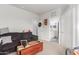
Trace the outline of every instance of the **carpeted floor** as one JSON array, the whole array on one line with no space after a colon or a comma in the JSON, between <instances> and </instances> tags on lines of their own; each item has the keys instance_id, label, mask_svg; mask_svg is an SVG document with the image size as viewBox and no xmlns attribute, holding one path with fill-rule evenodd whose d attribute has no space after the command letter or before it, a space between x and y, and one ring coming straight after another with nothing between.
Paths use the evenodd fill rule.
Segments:
<instances>
[{"instance_id":1,"label":"carpeted floor","mask_svg":"<svg viewBox=\"0 0 79 59\"><path fill-rule=\"evenodd\" d=\"M65 53L65 48L61 46L56 42L54 42L42 41L44 42L43 46L44 44L43 49L43 51L36 54L39 55L64 55Z\"/></svg>"},{"instance_id":2,"label":"carpeted floor","mask_svg":"<svg viewBox=\"0 0 79 59\"><path fill-rule=\"evenodd\" d=\"M40 52L35 55L65 55L65 48L59 45L58 43L54 42L43 41L43 51ZM14 53L7 54L10 55L16 55L16 52L12 52Z\"/></svg>"}]
</instances>

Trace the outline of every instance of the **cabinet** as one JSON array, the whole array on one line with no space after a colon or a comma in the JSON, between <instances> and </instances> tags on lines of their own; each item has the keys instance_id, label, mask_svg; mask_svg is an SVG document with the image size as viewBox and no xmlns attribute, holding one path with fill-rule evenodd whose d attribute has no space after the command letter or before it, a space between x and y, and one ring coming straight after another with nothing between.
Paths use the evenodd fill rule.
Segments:
<instances>
[{"instance_id":1,"label":"cabinet","mask_svg":"<svg viewBox=\"0 0 79 59\"><path fill-rule=\"evenodd\" d=\"M33 55L43 50L43 42L40 42L40 43L30 46L19 51L16 52L20 55Z\"/></svg>"}]
</instances>

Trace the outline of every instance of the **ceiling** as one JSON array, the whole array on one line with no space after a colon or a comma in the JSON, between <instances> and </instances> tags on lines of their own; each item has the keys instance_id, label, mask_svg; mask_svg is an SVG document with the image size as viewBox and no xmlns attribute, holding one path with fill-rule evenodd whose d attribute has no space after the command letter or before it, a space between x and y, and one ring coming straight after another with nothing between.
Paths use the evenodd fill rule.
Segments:
<instances>
[{"instance_id":1,"label":"ceiling","mask_svg":"<svg viewBox=\"0 0 79 59\"><path fill-rule=\"evenodd\" d=\"M60 8L66 6L66 4L14 4L13 6L26 10L37 14L41 14L49 11L53 9Z\"/></svg>"}]
</instances>

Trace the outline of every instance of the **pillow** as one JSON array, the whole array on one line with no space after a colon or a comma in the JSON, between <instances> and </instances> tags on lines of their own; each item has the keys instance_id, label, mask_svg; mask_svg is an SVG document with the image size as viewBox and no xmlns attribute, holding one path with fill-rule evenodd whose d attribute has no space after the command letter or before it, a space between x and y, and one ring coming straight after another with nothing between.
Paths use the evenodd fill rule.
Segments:
<instances>
[{"instance_id":1,"label":"pillow","mask_svg":"<svg viewBox=\"0 0 79 59\"><path fill-rule=\"evenodd\" d=\"M0 45L2 40L0 37Z\"/></svg>"},{"instance_id":2,"label":"pillow","mask_svg":"<svg viewBox=\"0 0 79 59\"><path fill-rule=\"evenodd\" d=\"M4 36L6 37L1 37L2 42L2 46L3 45L7 43L11 43L12 42L11 37L12 36Z\"/></svg>"}]
</instances>

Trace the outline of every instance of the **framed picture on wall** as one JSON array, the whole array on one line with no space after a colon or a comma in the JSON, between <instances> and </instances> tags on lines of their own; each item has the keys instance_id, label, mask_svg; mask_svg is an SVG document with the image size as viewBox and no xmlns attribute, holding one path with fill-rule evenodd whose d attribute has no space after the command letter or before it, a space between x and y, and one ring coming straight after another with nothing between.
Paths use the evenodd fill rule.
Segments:
<instances>
[{"instance_id":1,"label":"framed picture on wall","mask_svg":"<svg viewBox=\"0 0 79 59\"><path fill-rule=\"evenodd\" d=\"M44 25L47 25L48 21L48 19L44 19Z\"/></svg>"},{"instance_id":2,"label":"framed picture on wall","mask_svg":"<svg viewBox=\"0 0 79 59\"><path fill-rule=\"evenodd\" d=\"M41 27L42 25L42 23L40 21L38 24L38 27Z\"/></svg>"}]
</instances>

